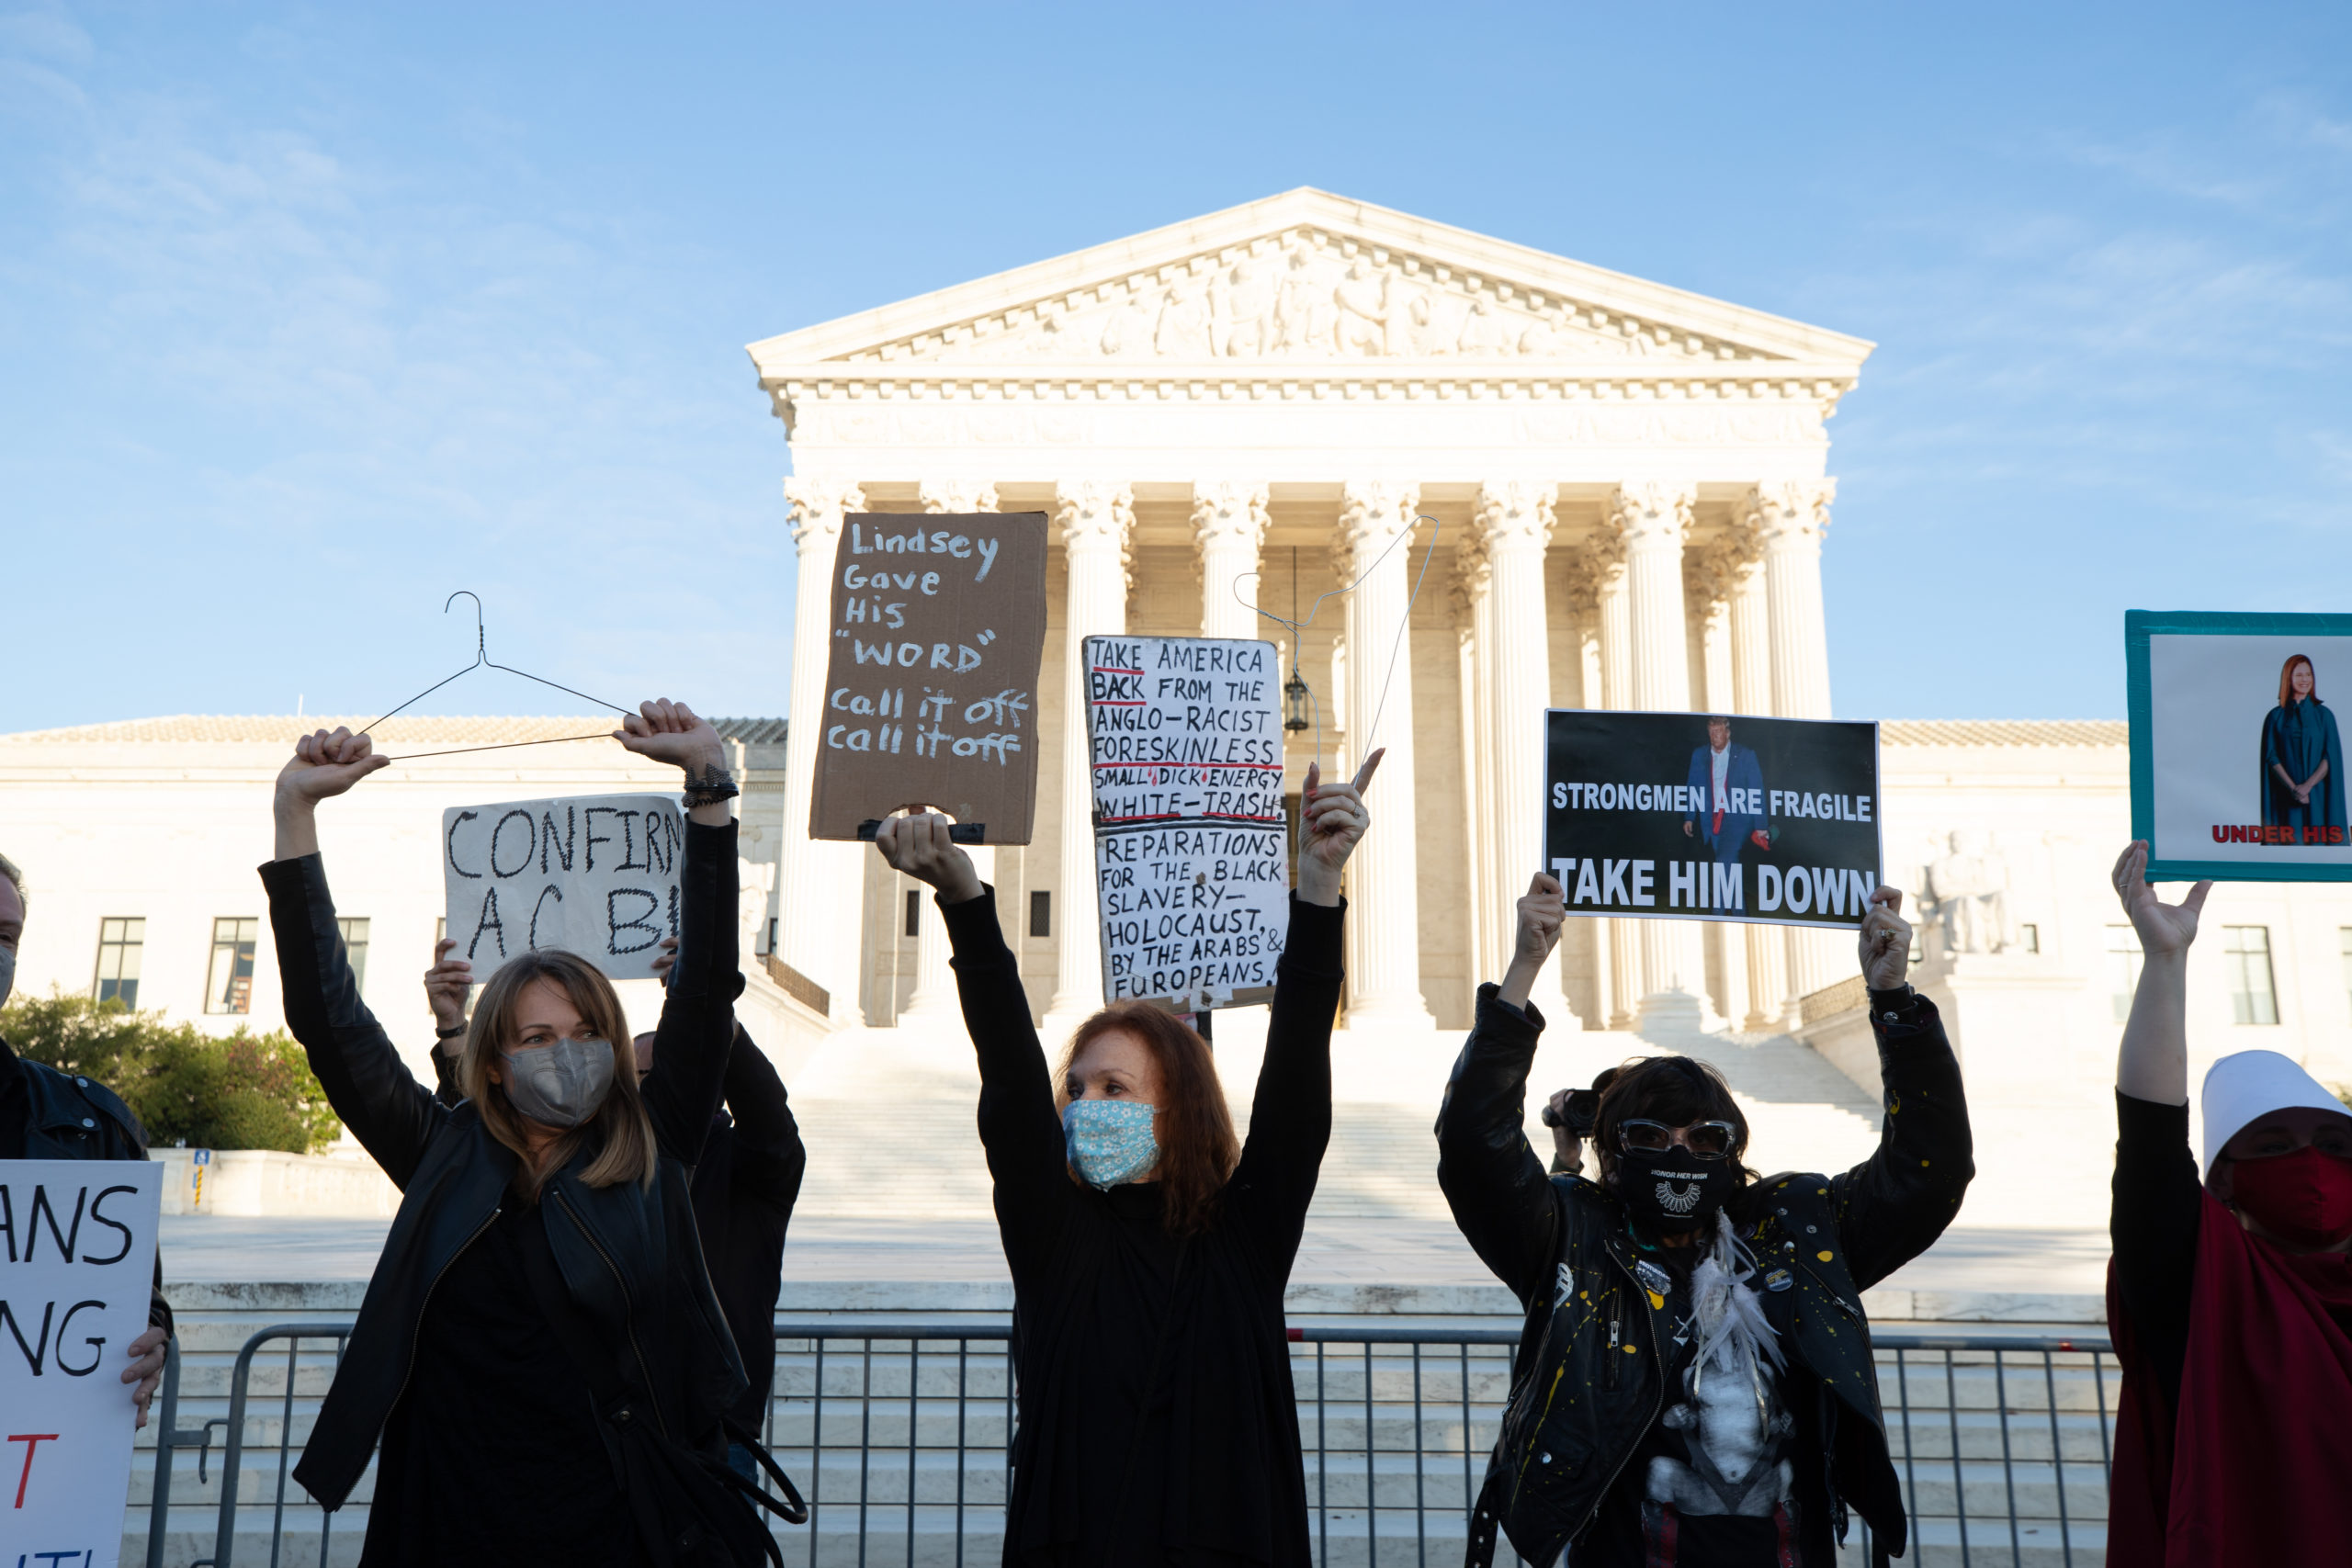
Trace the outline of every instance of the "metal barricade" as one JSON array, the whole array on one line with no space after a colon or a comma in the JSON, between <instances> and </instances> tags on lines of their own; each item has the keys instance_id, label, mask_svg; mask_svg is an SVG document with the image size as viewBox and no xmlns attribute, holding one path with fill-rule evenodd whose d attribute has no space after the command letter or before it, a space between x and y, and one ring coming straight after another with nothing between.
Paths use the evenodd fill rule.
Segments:
<instances>
[{"instance_id":1,"label":"metal barricade","mask_svg":"<svg viewBox=\"0 0 2352 1568\"><path fill-rule=\"evenodd\" d=\"M1000 1320L823 1317L776 1320L775 1383L763 1437L811 1505L807 1527L777 1529L786 1562L799 1568L961 1568L1001 1559L1017 1410L1008 1327ZM1873 1334L1890 1448L1910 1516L1909 1562L1965 1568L2069 1568L2103 1560L2116 1364L2105 1335L2044 1336ZM1306 1325L1289 1330L1313 1549L1320 1568L1459 1562L1466 1521L1502 1416L1519 1332L1516 1323L1488 1326ZM161 1392L146 1564L164 1568L176 1454L193 1447L206 1485L212 1427L225 1427L210 1551L185 1568L356 1561L373 1478L363 1480L348 1514L326 1516L290 1478L309 1426L349 1339L348 1322L276 1325L251 1337L237 1355L223 1416L179 1428L181 1365L174 1346ZM1867 1562L1869 1531L1858 1520L1839 1562ZM1497 1562L1520 1563L1504 1542Z\"/></svg>"}]
</instances>

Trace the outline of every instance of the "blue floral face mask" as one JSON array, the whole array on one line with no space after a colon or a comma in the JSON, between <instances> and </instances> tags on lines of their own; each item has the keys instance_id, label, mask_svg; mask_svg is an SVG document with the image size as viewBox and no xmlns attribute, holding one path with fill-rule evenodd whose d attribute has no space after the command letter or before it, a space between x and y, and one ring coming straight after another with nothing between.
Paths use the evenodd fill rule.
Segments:
<instances>
[{"instance_id":1,"label":"blue floral face mask","mask_svg":"<svg viewBox=\"0 0 2352 1568\"><path fill-rule=\"evenodd\" d=\"M1068 1160L1082 1180L1101 1190L1130 1181L1149 1172L1157 1165L1159 1153L1153 1128L1155 1107L1134 1100L1086 1099L1070 1101L1063 1116Z\"/></svg>"}]
</instances>

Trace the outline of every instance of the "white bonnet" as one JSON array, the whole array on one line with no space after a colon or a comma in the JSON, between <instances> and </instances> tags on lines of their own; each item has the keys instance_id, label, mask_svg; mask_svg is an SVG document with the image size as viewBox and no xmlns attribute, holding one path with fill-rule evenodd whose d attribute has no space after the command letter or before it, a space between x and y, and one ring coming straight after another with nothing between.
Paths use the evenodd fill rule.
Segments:
<instances>
[{"instance_id":1,"label":"white bonnet","mask_svg":"<svg viewBox=\"0 0 2352 1568\"><path fill-rule=\"evenodd\" d=\"M2247 1050L2215 1060L2204 1079L2201 1094L2204 1168L2210 1178L2216 1157L2232 1137L2261 1117L2284 1109L2311 1108L2346 1113L2346 1106L2291 1058L2271 1050Z\"/></svg>"}]
</instances>

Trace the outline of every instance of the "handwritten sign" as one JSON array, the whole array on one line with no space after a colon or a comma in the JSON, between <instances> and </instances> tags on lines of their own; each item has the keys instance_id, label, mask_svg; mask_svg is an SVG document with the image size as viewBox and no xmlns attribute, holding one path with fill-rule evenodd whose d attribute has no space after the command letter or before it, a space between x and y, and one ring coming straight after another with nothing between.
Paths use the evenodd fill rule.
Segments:
<instances>
[{"instance_id":1,"label":"handwritten sign","mask_svg":"<svg viewBox=\"0 0 2352 1568\"><path fill-rule=\"evenodd\" d=\"M1192 1010L1264 999L1287 932L1289 886L1278 655L1271 642L1227 639L1107 637L1086 638L1087 691L1105 992L1109 1000L1150 999Z\"/></svg>"},{"instance_id":2,"label":"handwritten sign","mask_svg":"<svg viewBox=\"0 0 2352 1568\"><path fill-rule=\"evenodd\" d=\"M1037 760L1035 689L1045 639L1046 517L1043 513L952 514L855 513L847 517L836 557L824 705L821 713L793 720L820 726L809 830L814 839L855 840L860 824L903 807L928 807L981 829L981 842L1025 845L1033 834Z\"/></svg>"},{"instance_id":3,"label":"handwritten sign","mask_svg":"<svg viewBox=\"0 0 2352 1568\"><path fill-rule=\"evenodd\" d=\"M442 823L447 934L482 979L509 958L536 948L567 950L591 962L610 978L651 978L662 939L679 934L680 865L686 829L676 799L639 794L530 800L447 808Z\"/></svg>"},{"instance_id":4,"label":"handwritten sign","mask_svg":"<svg viewBox=\"0 0 2352 1568\"><path fill-rule=\"evenodd\" d=\"M71 1563L75 1568L113 1568L118 1562L128 1495L135 1416L131 1387L119 1381L130 1343L147 1328L164 1173L162 1164L143 1161L0 1161L0 1563Z\"/></svg>"}]
</instances>

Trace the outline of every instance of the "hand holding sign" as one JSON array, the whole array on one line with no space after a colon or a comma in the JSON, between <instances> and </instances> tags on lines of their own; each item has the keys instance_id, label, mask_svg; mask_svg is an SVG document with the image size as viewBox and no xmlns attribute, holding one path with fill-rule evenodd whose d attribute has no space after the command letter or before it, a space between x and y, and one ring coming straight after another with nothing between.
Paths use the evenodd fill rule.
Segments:
<instances>
[{"instance_id":1,"label":"hand holding sign","mask_svg":"<svg viewBox=\"0 0 2352 1568\"><path fill-rule=\"evenodd\" d=\"M879 854L895 869L937 889L944 903L957 904L979 897L983 888L968 853L952 841L948 818L927 812L882 821L873 840Z\"/></svg>"},{"instance_id":2,"label":"hand holding sign","mask_svg":"<svg viewBox=\"0 0 2352 1568\"><path fill-rule=\"evenodd\" d=\"M2152 847L2147 840L2135 840L2126 847L2111 873L2119 898L2140 941L2143 953L2151 957L2184 953L2196 938L2200 913L2213 883L2210 880L2199 881L2178 906L2162 903L2145 875Z\"/></svg>"},{"instance_id":3,"label":"hand holding sign","mask_svg":"<svg viewBox=\"0 0 2352 1568\"><path fill-rule=\"evenodd\" d=\"M1868 987L1890 992L1905 986L1912 938L1912 927L1900 917L1901 891L1882 886L1873 892L1859 934L1860 963Z\"/></svg>"},{"instance_id":4,"label":"hand holding sign","mask_svg":"<svg viewBox=\"0 0 2352 1568\"><path fill-rule=\"evenodd\" d=\"M147 1425L151 1402L163 1376L167 1358L166 1347L168 1334L162 1326L152 1326L132 1340L126 1352L131 1363L121 1374L121 1382L136 1385L131 1393L137 1413L134 1428L142 1428Z\"/></svg>"},{"instance_id":5,"label":"hand holding sign","mask_svg":"<svg viewBox=\"0 0 2352 1568\"><path fill-rule=\"evenodd\" d=\"M1302 839L1298 858L1298 896L1306 902L1336 907L1340 900L1340 879L1345 863L1369 827L1369 817L1361 796L1385 755L1385 748L1371 752L1351 784L1327 785L1320 783L1319 762L1311 762L1301 795Z\"/></svg>"},{"instance_id":6,"label":"hand holding sign","mask_svg":"<svg viewBox=\"0 0 2352 1568\"><path fill-rule=\"evenodd\" d=\"M435 944L434 964L424 974L424 989L437 1032L460 1030L466 1023L465 1006L472 981L472 965L467 959L448 956L460 942L455 938L445 938ZM440 1041L444 1054L455 1057L462 1044L462 1035Z\"/></svg>"},{"instance_id":7,"label":"hand holding sign","mask_svg":"<svg viewBox=\"0 0 2352 1568\"><path fill-rule=\"evenodd\" d=\"M1540 872L1532 878L1528 893L1517 901L1517 923L1512 956L1500 986L1500 999L1523 1008L1528 999L1535 977L1556 945L1566 916L1564 889L1556 879Z\"/></svg>"}]
</instances>

